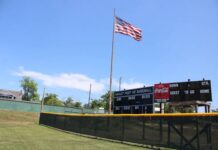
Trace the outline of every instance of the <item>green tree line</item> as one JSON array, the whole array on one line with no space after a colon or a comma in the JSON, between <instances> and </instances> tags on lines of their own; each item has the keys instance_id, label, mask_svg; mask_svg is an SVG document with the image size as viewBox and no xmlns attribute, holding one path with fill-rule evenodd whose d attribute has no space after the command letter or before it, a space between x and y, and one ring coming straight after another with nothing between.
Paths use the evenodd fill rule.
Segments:
<instances>
[{"instance_id":1,"label":"green tree line","mask_svg":"<svg viewBox=\"0 0 218 150\"><path fill-rule=\"evenodd\" d=\"M103 108L106 110L108 110L109 106L109 92L104 93L99 99L91 99L91 103L82 105L82 103L73 99L72 97L69 97L65 100L63 100L59 99L57 94L53 93L47 93L44 98L44 104L47 105L61 106L72 107L82 108L81 107L96 109ZM38 92L38 85L34 80L29 77L23 77L21 81L20 80L20 85L23 89L24 93L22 97L23 100L28 101L40 101L40 100ZM195 108L191 107L171 107L167 104L169 103L165 103L165 113L180 112L193 112ZM159 107L159 103L155 104L155 107ZM114 95L112 93L112 101ZM112 103L112 108L113 106L113 101Z\"/></svg>"},{"instance_id":2,"label":"green tree line","mask_svg":"<svg viewBox=\"0 0 218 150\"><path fill-rule=\"evenodd\" d=\"M69 97L65 100L63 100L59 99L57 94L53 93L49 93L45 94L43 101L45 105L63 106L70 107L75 107L79 108L83 107L90 108L103 108L107 110L108 110L109 104L108 102L109 98L109 93L107 92L100 97L100 99L93 99L91 100L91 104L86 104L82 105L82 103L73 99L72 97ZM23 77L21 81L20 80L20 85L22 88L24 93L22 97L22 100L27 101L40 101L40 98L38 92L38 84L34 80L29 77Z\"/></svg>"}]
</instances>

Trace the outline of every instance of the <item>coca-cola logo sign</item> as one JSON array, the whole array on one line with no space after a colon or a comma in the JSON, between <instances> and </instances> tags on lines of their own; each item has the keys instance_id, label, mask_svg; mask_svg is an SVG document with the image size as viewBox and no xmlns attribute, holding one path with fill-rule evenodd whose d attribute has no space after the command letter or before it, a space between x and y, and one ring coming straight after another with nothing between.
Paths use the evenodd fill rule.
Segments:
<instances>
[{"instance_id":1,"label":"coca-cola logo sign","mask_svg":"<svg viewBox=\"0 0 218 150\"><path fill-rule=\"evenodd\" d=\"M155 84L154 87L154 99L157 100L169 100L170 96L170 92L169 87L170 89L170 84L169 83L166 83L162 84Z\"/></svg>"}]
</instances>

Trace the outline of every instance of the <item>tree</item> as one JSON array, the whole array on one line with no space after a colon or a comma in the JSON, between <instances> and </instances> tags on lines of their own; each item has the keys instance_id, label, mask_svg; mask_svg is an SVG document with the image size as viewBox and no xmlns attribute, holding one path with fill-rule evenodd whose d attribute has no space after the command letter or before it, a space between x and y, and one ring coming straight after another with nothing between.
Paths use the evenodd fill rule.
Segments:
<instances>
[{"instance_id":1,"label":"tree","mask_svg":"<svg viewBox=\"0 0 218 150\"><path fill-rule=\"evenodd\" d=\"M101 101L101 100L96 99L92 99L91 104L91 108L95 109L96 108L102 107L103 105Z\"/></svg>"},{"instance_id":2,"label":"tree","mask_svg":"<svg viewBox=\"0 0 218 150\"><path fill-rule=\"evenodd\" d=\"M86 104L83 105L83 108L90 108L90 105L86 103Z\"/></svg>"},{"instance_id":3,"label":"tree","mask_svg":"<svg viewBox=\"0 0 218 150\"><path fill-rule=\"evenodd\" d=\"M218 112L218 108L216 108L214 109L210 110L213 112Z\"/></svg>"},{"instance_id":4,"label":"tree","mask_svg":"<svg viewBox=\"0 0 218 150\"><path fill-rule=\"evenodd\" d=\"M81 108L82 106L81 102L75 102L74 107Z\"/></svg>"},{"instance_id":5,"label":"tree","mask_svg":"<svg viewBox=\"0 0 218 150\"><path fill-rule=\"evenodd\" d=\"M106 110L110 109L109 108L109 102L110 92L108 92L102 95L100 100L102 101L101 104L102 102L102 107ZM112 93L112 101L111 102L112 108L113 110L113 105L114 93Z\"/></svg>"},{"instance_id":6,"label":"tree","mask_svg":"<svg viewBox=\"0 0 218 150\"><path fill-rule=\"evenodd\" d=\"M58 98L58 95L56 94L51 93L47 95L44 99L44 104L49 105L59 106L63 106L62 100L61 102Z\"/></svg>"},{"instance_id":7,"label":"tree","mask_svg":"<svg viewBox=\"0 0 218 150\"><path fill-rule=\"evenodd\" d=\"M194 108L191 106L170 106L169 103L165 103L164 112L167 113L193 113L194 112Z\"/></svg>"},{"instance_id":8,"label":"tree","mask_svg":"<svg viewBox=\"0 0 218 150\"><path fill-rule=\"evenodd\" d=\"M81 108L82 106L81 102L74 102L74 100L70 97L69 96L65 102L64 101L64 106L69 107L76 107Z\"/></svg>"},{"instance_id":9,"label":"tree","mask_svg":"<svg viewBox=\"0 0 218 150\"><path fill-rule=\"evenodd\" d=\"M109 92L108 92L104 94L103 94L100 99L96 99L92 100L91 104L91 108L98 108L102 107L106 110L108 110L109 106ZM113 106L113 99L114 95L112 92L112 108Z\"/></svg>"},{"instance_id":10,"label":"tree","mask_svg":"<svg viewBox=\"0 0 218 150\"><path fill-rule=\"evenodd\" d=\"M194 108L191 106L178 106L174 108L176 111L176 112L185 113L193 113L194 112Z\"/></svg>"},{"instance_id":11,"label":"tree","mask_svg":"<svg viewBox=\"0 0 218 150\"><path fill-rule=\"evenodd\" d=\"M24 93L22 97L22 100L30 101L32 100L34 101L39 100L39 94L37 93L38 87L37 83L32 79L29 77L22 77L24 78L20 81L20 85L23 89Z\"/></svg>"},{"instance_id":12,"label":"tree","mask_svg":"<svg viewBox=\"0 0 218 150\"><path fill-rule=\"evenodd\" d=\"M64 103L65 106L68 107L73 107L74 105L74 100L70 97L68 97L66 101Z\"/></svg>"}]
</instances>

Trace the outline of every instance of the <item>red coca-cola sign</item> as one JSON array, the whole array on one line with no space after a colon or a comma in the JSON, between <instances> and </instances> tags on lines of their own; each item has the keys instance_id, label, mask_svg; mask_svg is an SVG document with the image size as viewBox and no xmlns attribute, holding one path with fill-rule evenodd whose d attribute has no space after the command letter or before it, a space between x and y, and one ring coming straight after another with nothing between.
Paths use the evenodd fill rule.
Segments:
<instances>
[{"instance_id":1,"label":"red coca-cola sign","mask_svg":"<svg viewBox=\"0 0 218 150\"><path fill-rule=\"evenodd\" d=\"M169 83L166 83L162 84L155 84L154 87L154 99L157 100L169 100L170 96L170 92L169 87L170 89L170 84Z\"/></svg>"}]
</instances>

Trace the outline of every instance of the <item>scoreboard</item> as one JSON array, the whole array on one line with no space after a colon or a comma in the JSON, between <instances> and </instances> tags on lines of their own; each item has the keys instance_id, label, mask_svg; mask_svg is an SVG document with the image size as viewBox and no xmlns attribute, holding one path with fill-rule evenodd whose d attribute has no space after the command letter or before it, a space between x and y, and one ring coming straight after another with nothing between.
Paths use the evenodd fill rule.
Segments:
<instances>
[{"instance_id":1,"label":"scoreboard","mask_svg":"<svg viewBox=\"0 0 218 150\"><path fill-rule=\"evenodd\" d=\"M113 110L114 114L128 113L132 114L143 113L153 113L154 111L154 103L171 102L176 102L197 101L201 101L205 102L212 101L211 82L210 80L202 80L200 81L190 81L184 82L162 83L156 84L153 86L140 88L128 90L118 91L114 92L114 99Z\"/></svg>"},{"instance_id":2,"label":"scoreboard","mask_svg":"<svg viewBox=\"0 0 218 150\"><path fill-rule=\"evenodd\" d=\"M114 114L127 113L135 113L133 114L142 113L153 113L153 87L145 87L141 88L129 90L126 90L114 92Z\"/></svg>"},{"instance_id":3,"label":"scoreboard","mask_svg":"<svg viewBox=\"0 0 218 150\"><path fill-rule=\"evenodd\" d=\"M169 102L174 102L191 101L197 100L200 101L212 101L211 87L211 83L210 80L204 80L200 81L196 81L180 82L170 83L169 88L170 93L170 97Z\"/></svg>"}]
</instances>

